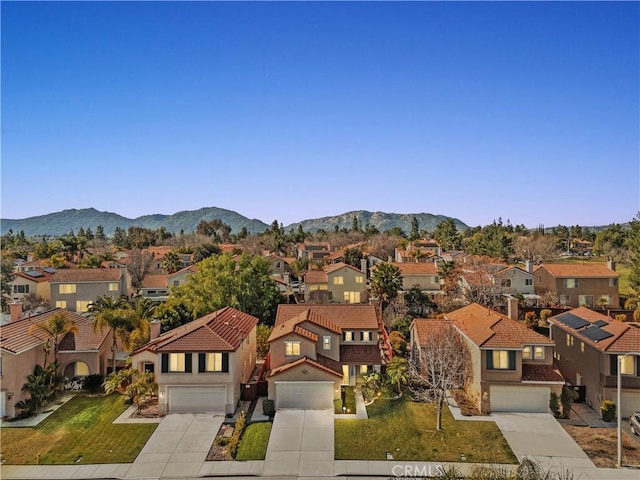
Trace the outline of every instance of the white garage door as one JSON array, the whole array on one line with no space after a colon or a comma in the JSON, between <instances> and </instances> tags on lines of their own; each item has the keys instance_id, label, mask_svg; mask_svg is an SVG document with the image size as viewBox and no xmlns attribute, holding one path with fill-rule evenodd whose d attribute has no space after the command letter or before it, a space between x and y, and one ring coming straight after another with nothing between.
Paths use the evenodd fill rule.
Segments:
<instances>
[{"instance_id":1,"label":"white garage door","mask_svg":"<svg viewBox=\"0 0 640 480\"><path fill-rule=\"evenodd\" d=\"M305 409L334 409L334 382L313 381L303 382L283 382L275 382L276 397L275 402L276 409L284 408Z\"/></svg>"},{"instance_id":2,"label":"white garage door","mask_svg":"<svg viewBox=\"0 0 640 480\"><path fill-rule=\"evenodd\" d=\"M498 386L490 386L490 400L492 412L516 412L539 413L549 413L550 387Z\"/></svg>"},{"instance_id":3,"label":"white garage door","mask_svg":"<svg viewBox=\"0 0 640 480\"><path fill-rule=\"evenodd\" d=\"M624 419L630 417L632 413L640 411L640 392L636 391L635 392L629 391L621 391L621 415ZM617 392L614 392L614 404L617 400Z\"/></svg>"},{"instance_id":4,"label":"white garage door","mask_svg":"<svg viewBox=\"0 0 640 480\"><path fill-rule=\"evenodd\" d=\"M190 413L207 412L224 413L226 402L226 387L223 385L219 386L172 386L168 387L168 411L171 413Z\"/></svg>"}]
</instances>

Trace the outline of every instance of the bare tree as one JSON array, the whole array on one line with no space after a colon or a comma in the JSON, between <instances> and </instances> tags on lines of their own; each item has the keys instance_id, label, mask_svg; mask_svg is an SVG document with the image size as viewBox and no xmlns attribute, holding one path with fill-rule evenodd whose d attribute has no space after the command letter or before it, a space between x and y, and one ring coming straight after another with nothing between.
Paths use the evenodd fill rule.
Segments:
<instances>
[{"instance_id":1,"label":"bare tree","mask_svg":"<svg viewBox=\"0 0 640 480\"><path fill-rule=\"evenodd\" d=\"M557 238L554 236L544 235L540 232L535 232L528 236L517 237L514 242L514 248L515 254L520 260L524 261L528 260L534 263L540 263L555 258L558 253L558 249Z\"/></svg>"},{"instance_id":2,"label":"bare tree","mask_svg":"<svg viewBox=\"0 0 640 480\"><path fill-rule=\"evenodd\" d=\"M132 287L136 295L139 293L144 278L150 271L153 260L152 256L148 252L144 252L140 249L130 250L127 265L127 270L131 277Z\"/></svg>"},{"instance_id":3,"label":"bare tree","mask_svg":"<svg viewBox=\"0 0 640 480\"><path fill-rule=\"evenodd\" d=\"M436 424L438 430L442 430L442 409L446 393L450 389L464 389L471 373L471 361L469 351L462 336L450 321L442 320L425 320L423 325L429 332L428 338L422 338L423 342L412 357L410 364L410 370L409 391L418 400L437 404L437 415Z\"/></svg>"},{"instance_id":4,"label":"bare tree","mask_svg":"<svg viewBox=\"0 0 640 480\"><path fill-rule=\"evenodd\" d=\"M505 266L491 263L485 259L482 259L470 267L465 267L462 271L463 284L462 291L464 299L469 303L478 303L491 309L501 311L505 300L502 298L503 288L497 280L495 274Z\"/></svg>"}]
</instances>

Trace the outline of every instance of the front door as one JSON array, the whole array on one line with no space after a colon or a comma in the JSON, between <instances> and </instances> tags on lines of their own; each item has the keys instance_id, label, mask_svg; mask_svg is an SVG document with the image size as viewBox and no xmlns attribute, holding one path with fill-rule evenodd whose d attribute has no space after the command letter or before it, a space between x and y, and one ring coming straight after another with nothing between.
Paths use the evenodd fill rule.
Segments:
<instances>
[{"instance_id":1,"label":"front door","mask_svg":"<svg viewBox=\"0 0 640 480\"><path fill-rule=\"evenodd\" d=\"M347 385L352 386L356 384L356 365L343 365L343 376L342 385Z\"/></svg>"}]
</instances>

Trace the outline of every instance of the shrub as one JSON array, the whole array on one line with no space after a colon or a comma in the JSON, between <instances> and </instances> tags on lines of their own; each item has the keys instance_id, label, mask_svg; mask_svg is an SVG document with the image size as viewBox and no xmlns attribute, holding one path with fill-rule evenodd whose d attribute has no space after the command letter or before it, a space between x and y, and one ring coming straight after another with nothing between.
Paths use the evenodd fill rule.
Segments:
<instances>
[{"instance_id":1,"label":"shrub","mask_svg":"<svg viewBox=\"0 0 640 480\"><path fill-rule=\"evenodd\" d=\"M263 408L263 413L271 418L275 416L275 405L273 400L268 399L264 399L262 404Z\"/></svg>"},{"instance_id":2,"label":"shrub","mask_svg":"<svg viewBox=\"0 0 640 480\"><path fill-rule=\"evenodd\" d=\"M570 387L564 386L562 392L560 399L561 403L562 403L563 415L564 418L569 418L572 404L580 395Z\"/></svg>"},{"instance_id":3,"label":"shrub","mask_svg":"<svg viewBox=\"0 0 640 480\"><path fill-rule=\"evenodd\" d=\"M91 393L98 393L103 391L102 385L104 380L103 376L99 374L93 374L85 377L83 384L83 389Z\"/></svg>"},{"instance_id":4,"label":"shrub","mask_svg":"<svg viewBox=\"0 0 640 480\"><path fill-rule=\"evenodd\" d=\"M234 429L234 432L227 445L229 453L234 459L236 456L242 435L246 427L246 413L242 409L236 421Z\"/></svg>"},{"instance_id":5,"label":"shrub","mask_svg":"<svg viewBox=\"0 0 640 480\"><path fill-rule=\"evenodd\" d=\"M540 311L540 319L544 321L546 321L546 319L552 315L552 310L548 309L544 309Z\"/></svg>"},{"instance_id":6,"label":"shrub","mask_svg":"<svg viewBox=\"0 0 640 480\"><path fill-rule=\"evenodd\" d=\"M529 312L525 313L525 319L524 317L525 325L530 328L538 324L538 320L535 312Z\"/></svg>"},{"instance_id":7,"label":"shrub","mask_svg":"<svg viewBox=\"0 0 640 480\"><path fill-rule=\"evenodd\" d=\"M622 322L626 322L627 320L627 315L623 313L619 314L616 314L615 317L616 320Z\"/></svg>"},{"instance_id":8,"label":"shrub","mask_svg":"<svg viewBox=\"0 0 640 480\"><path fill-rule=\"evenodd\" d=\"M601 404L601 411L602 419L607 422L611 422L615 420L616 412L616 407L615 403L609 400L604 400Z\"/></svg>"},{"instance_id":9,"label":"shrub","mask_svg":"<svg viewBox=\"0 0 640 480\"><path fill-rule=\"evenodd\" d=\"M551 392L550 397L549 403L549 407L554 417L559 418L561 414L560 410L559 399L558 395L554 392Z\"/></svg>"}]
</instances>

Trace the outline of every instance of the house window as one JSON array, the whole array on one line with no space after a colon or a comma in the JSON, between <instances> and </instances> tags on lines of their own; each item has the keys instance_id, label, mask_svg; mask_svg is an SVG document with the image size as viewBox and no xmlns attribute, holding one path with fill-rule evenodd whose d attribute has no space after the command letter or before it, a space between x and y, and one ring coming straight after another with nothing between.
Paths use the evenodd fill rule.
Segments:
<instances>
[{"instance_id":1,"label":"house window","mask_svg":"<svg viewBox=\"0 0 640 480\"><path fill-rule=\"evenodd\" d=\"M573 346L574 342L574 338L570 334L566 334L566 345L569 346Z\"/></svg>"},{"instance_id":2,"label":"house window","mask_svg":"<svg viewBox=\"0 0 640 480\"><path fill-rule=\"evenodd\" d=\"M582 353L584 353L585 349L585 345L584 342L581 341L580 344L580 348Z\"/></svg>"},{"instance_id":3,"label":"house window","mask_svg":"<svg viewBox=\"0 0 640 480\"><path fill-rule=\"evenodd\" d=\"M530 346L525 346L523 349L522 359L532 359L532 350Z\"/></svg>"},{"instance_id":4,"label":"house window","mask_svg":"<svg viewBox=\"0 0 640 480\"><path fill-rule=\"evenodd\" d=\"M206 355L205 372L222 372L222 353L207 353Z\"/></svg>"},{"instance_id":5,"label":"house window","mask_svg":"<svg viewBox=\"0 0 640 480\"><path fill-rule=\"evenodd\" d=\"M343 285L344 283L344 277L342 276L337 276L333 277L333 284L336 285Z\"/></svg>"},{"instance_id":6,"label":"house window","mask_svg":"<svg viewBox=\"0 0 640 480\"><path fill-rule=\"evenodd\" d=\"M364 282L364 276L360 275L359 275L355 277L355 283L358 284L363 284Z\"/></svg>"},{"instance_id":7,"label":"house window","mask_svg":"<svg viewBox=\"0 0 640 480\"><path fill-rule=\"evenodd\" d=\"M487 351L487 369L494 370L515 370L515 351L499 350L494 350L492 351Z\"/></svg>"},{"instance_id":8,"label":"house window","mask_svg":"<svg viewBox=\"0 0 640 480\"><path fill-rule=\"evenodd\" d=\"M55 303L55 307L57 308L66 309L67 307L67 302L65 301L56 301Z\"/></svg>"},{"instance_id":9,"label":"house window","mask_svg":"<svg viewBox=\"0 0 640 480\"><path fill-rule=\"evenodd\" d=\"M111 292L115 292L119 291L119 283L115 282L110 282L108 286L108 290Z\"/></svg>"},{"instance_id":10,"label":"house window","mask_svg":"<svg viewBox=\"0 0 640 480\"><path fill-rule=\"evenodd\" d=\"M535 346L534 349L534 358L537 360L541 360L545 358L545 350L543 346Z\"/></svg>"},{"instance_id":11,"label":"house window","mask_svg":"<svg viewBox=\"0 0 640 480\"><path fill-rule=\"evenodd\" d=\"M299 356L300 354L300 342L296 341L288 341L286 342L285 343L285 356Z\"/></svg>"},{"instance_id":12,"label":"house window","mask_svg":"<svg viewBox=\"0 0 640 480\"><path fill-rule=\"evenodd\" d=\"M176 287L178 287L180 284L179 280L174 280L173 282L173 286Z\"/></svg>"},{"instance_id":13,"label":"house window","mask_svg":"<svg viewBox=\"0 0 640 480\"><path fill-rule=\"evenodd\" d=\"M531 278L526 278L524 281L524 285L527 286L532 286L533 284L533 279Z\"/></svg>"},{"instance_id":14,"label":"house window","mask_svg":"<svg viewBox=\"0 0 640 480\"><path fill-rule=\"evenodd\" d=\"M438 276L433 276L432 279L432 283L434 284L438 284L439 282L440 281Z\"/></svg>"},{"instance_id":15,"label":"house window","mask_svg":"<svg viewBox=\"0 0 640 480\"><path fill-rule=\"evenodd\" d=\"M511 286L511 279L503 279L501 282L501 286L504 287L510 288Z\"/></svg>"},{"instance_id":16,"label":"house window","mask_svg":"<svg viewBox=\"0 0 640 480\"><path fill-rule=\"evenodd\" d=\"M29 285L13 285L13 293L16 294L20 293L21 294L28 294L29 292Z\"/></svg>"},{"instance_id":17,"label":"house window","mask_svg":"<svg viewBox=\"0 0 640 480\"><path fill-rule=\"evenodd\" d=\"M564 306L569 305L570 301L570 296L568 295L560 295L559 298L559 303Z\"/></svg>"},{"instance_id":18,"label":"house window","mask_svg":"<svg viewBox=\"0 0 640 480\"><path fill-rule=\"evenodd\" d=\"M622 356L620 373L623 375L634 375L635 356L628 355L630 356ZM618 357L617 362L619 358L621 357Z\"/></svg>"},{"instance_id":19,"label":"house window","mask_svg":"<svg viewBox=\"0 0 640 480\"><path fill-rule=\"evenodd\" d=\"M81 361L77 361L75 365L75 376L80 377L82 377L90 375L90 373L89 366L85 363Z\"/></svg>"},{"instance_id":20,"label":"house window","mask_svg":"<svg viewBox=\"0 0 640 480\"><path fill-rule=\"evenodd\" d=\"M345 303L360 303L361 295L360 297L360 292L344 292L344 299Z\"/></svg>"},{"instance_id":21,"label":"house window","mask_svg":"<svg viewBox=\"0 0 640 480\"><path fill-rule=\"evenodd\" d=\"M616 278L610 278L609 281L609 285L610 287L614 287L618 286L618 279Z\"/></svg>"},{"instance_id":22,"label":"house window","mask_svg":"<svg viewBox=\"0 0 640 480\"><path fill-rule=\"evenodd\" d=\"M565 284L566 288L569 288L574 289L579 288L579 283L578 279L573 278L569 278L564 281L566 282Z\"/></svg>"},{"instance_id":23,"label":"house window","mask_svg":"<svg viewBox=\"0 0 640 480\"><path fill-rule=\"evenodd\" d=\"M331 336L323 336L323 350L331 350Z\"/></svg>"},{"instance_id":24,"label":"house window","mask_svg":"<svg viewBox=\"0 0 640 480\"><path fill-rule=\"evenodd\" d=\"M371 342L372 338L372 332L370 331L361 331L360 334L360 340L364 342Z\"/></svg>"},{"instance_id":25,"label":"house window","mask_svg":"<svg viewBox=\"0 0 640 480\"><path fill-rule=\"evenodd\" d=\"M352 331L344 331L343 334L343 341L348 342L350 342L354 340L354 332Z\"/></svg>"},{"instance_id":26,"label":"house window","mask_svg":"<svg viewBox=\"0 0 640 480\"><path fill-rule=\"evenodd\" d=\"M60 284L59 287L59 294L75 294L76 292L76 284Z\"/></svg>"},{"instance_id":27,"label":"house window","mask_svg":"<svg viewBox=\"0 0 640 480\"><path fill-rule=\"evenodd\" d=\"M360 373L363 374L367 374L369 370L369 366L365 365L361 365L360 368Z\"/></svg>"},{"instance_id":28,"label":"house window","mask_svg":"<svg viewBox=\"0 0 640 480\"><path fill-rule=\"evenodd\" d=\"M589 308L593 308L594 304L592 295L579 295L579 304L580 306L584 306Z\"/></svg>"},{"instance_id":29,"label":"house window","mask_svg":"<svg viewBox=\"0 0 640 480\"><path fill-rule=\"evenodd\" d=\"M281 267L281 262L279 261L275 263L275 269L280 269Z\"/></svg>"},{"instance_id":30,"label":"house window","mask_svg":"<svg viewBox=\"0 0 640 480\"><path fill-rule=\"evenodd\" d=\"M89 305L93 302L87 301L76 301L76 312L87 312L89 308Z\"/></svg>"},{"instance_id":31,"label":"house window","mask_svg":"<svg viewBox=\"0 0 640 480\"><path fill-rule=\"evenodd\" d=\"M169 372L185 372L185 353L169 353Z\"/></svg>"}]
</instances>

